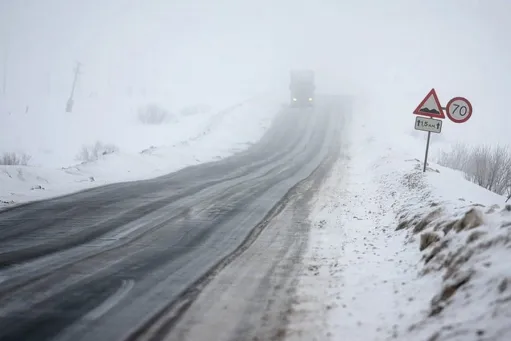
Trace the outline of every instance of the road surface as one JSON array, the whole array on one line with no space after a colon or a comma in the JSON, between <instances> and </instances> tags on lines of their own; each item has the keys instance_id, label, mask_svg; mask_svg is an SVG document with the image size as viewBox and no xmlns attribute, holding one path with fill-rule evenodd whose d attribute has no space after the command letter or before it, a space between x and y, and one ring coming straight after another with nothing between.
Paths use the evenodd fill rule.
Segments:
<instances>
[{"instance_id":1,"label":"road surface","mask_svg":"<svg viewBox=\"0 0 511 341\"><path fill-rule=\"evenodd\" d=\"M83 341L96 340L233 340L278 338L285 323L285 312L293 286L294 264L298 263L307 239L307 202L339 151L343 111L337 101L326 101L313 109L283 109L261 141L243 152L221 161L190 167L169 175L150 180L109 185L58 198L18 206L0 212L0 341L64 340Z\"/></svg>"}]
</instances>

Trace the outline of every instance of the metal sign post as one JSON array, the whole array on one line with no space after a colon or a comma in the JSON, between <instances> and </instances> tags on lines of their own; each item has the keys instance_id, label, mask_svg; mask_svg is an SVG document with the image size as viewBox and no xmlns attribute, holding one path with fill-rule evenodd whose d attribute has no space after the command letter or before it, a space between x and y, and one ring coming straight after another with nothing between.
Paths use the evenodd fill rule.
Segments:
<instances>
[{"instance_id":1,"label":"metal sign post","mask_svg":"<svg viewBox=\"0 0 511 341\"><path fill-rule=\"evenodd\" d=\"M427 137L427 141L425 154L423 172L426 172L427 161L428 157L431 133L441 133L442 125L442 120L432 119L434 118L427 118L418 116L416 117L415 128L417 130L425 131L428 133Z\"/></svg>"},{"instance_id":2,"label":"metal sign post","mask_svg":"<svg viewBox=\"0 0 511 341\"><path fill-rule=\"evenodd\" d=\"M74 79L72 84L71 93L66 104L66 112L71 113L73 109L74 102L74 98L73 100L76 85L78 78L79 73L80 75L80 70L81 64L82 63L78 62L75 68L74 73Z\"/></svg>"},{"instance_id":3,"label":"metal sign post","mask_svg":"<svg viewBox=\"0 0 511 341\"><path fill-rule=\"evenodd\" d=\"M426 172L429 149L430 140L431 132L428 131L426 147L425 154L423 170L423 172Z\"/></svg>"}]
</instances>

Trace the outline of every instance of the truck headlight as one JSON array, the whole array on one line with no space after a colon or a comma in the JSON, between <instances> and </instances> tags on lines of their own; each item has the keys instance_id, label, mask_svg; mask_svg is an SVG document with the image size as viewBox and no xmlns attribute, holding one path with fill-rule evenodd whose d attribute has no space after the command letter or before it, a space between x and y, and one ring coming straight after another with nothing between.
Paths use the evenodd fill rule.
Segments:
<instances>
[{"instance_id":1,"label":"truck headlight","mask_svg":"<svg viewBox=\"0 0 511 341\"><path fill-rule=\"evenodd\" d=\"M293 101L297 101L297 99L295 98L293 98Z\"/></svg>"},{"instance_id":2,"label":"truck headlight","mask_svg":"<svg viewBox=\"0 0 511 341\"><path fill-rule=\"evenodd\" d=\"M311 98L307 99L311 102L313 99Z\"/></svg>"}]
</instances>

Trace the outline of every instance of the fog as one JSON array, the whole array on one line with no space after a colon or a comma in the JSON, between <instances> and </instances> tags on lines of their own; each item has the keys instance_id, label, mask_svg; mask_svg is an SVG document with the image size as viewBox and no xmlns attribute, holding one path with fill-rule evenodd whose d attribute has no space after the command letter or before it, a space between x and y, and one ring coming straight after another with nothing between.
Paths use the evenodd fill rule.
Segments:
<instances>
[{"instance_id":1,"label":"fog","mask_svg":"<svg viewBox=\"0 0 511 341\"><path fill-rule=\"evenodd\" d=\"M365 109L359 113L378 112L386 125L412 128L414 119L411 112L432 87L436 89L444 106L452 96L465 96L473 102L474 113L470 121L462 125L446 124L444 136L453 141L457 139L511 142L508 130L511 120L502 103L511 87L509 75L511 58L508 35L511 29L507 18L511 12L511 3L506 0L471 1L465 0L375 0L259 1L219 0L94 0L82 1L60 0L1 0L0 5L0 100L19 111L27 106L39 116L47 117L45 129L64 129L54 113L62 114L70 91L75 63L83 63L76 94L76 107L94 96L118 103L129 97L160 101L173 110L183 105L206 102L221 106L258 94L277 94L286 103L289 69L306 67L316 70L317 92L356 95L365 102ZM18 134L22 127L4 128L1 134ZM125 115L121 110L101 115Z\"/></svg>"}]
</instances>

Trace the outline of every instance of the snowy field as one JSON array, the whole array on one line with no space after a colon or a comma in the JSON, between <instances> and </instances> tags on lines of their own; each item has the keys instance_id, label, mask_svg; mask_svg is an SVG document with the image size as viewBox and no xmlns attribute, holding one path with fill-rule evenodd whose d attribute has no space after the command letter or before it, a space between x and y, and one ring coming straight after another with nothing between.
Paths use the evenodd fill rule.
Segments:
<instances>
[{"instance_id":1,"label":"snowy field","mask_svg":"<svg viewBox=\"0 0 511 341\"><path fill-rule=\"evenodd\" d=\"M511 206L506 204L504 198L465 180L462 174L430 163L426 173L421 172L425 141L420 134L400 131L375 124L361 113L356 113L344 154L316 197L311 218L311 238L290 317L287 340L348 340L352 341L401 340L442 341L511 340L511 222ZM409 122L414 119L410 113Z\"/></svg>"},{"instance_id":2,"label":"snowy field","mask_svg":"<svg viewBox=\"0 0 511 341\"><path fill-rule=\"evenodd\" d=\"M160 176L178 170L187 166L220 159L245 149L251 144L258 141L270 125L273 118L280 109L281 102L268 98L257 98L239 102L221 109L212 108L187 115L185 111L177 115L172 115L164 123L157 125L143 125L137 121L136 111L127 109L124 119L121 115L106 116L103 120L85 115L62 115L58 122L59 131L51 130L51 122L43 123L43 119L31 116L31 112L11 114L3 113L2 122L5 126L18 127L25 127L26 133L32 135L30 140L16 134L3 134L1 146L16 146L16 150L4 150L0 152L25 152L32 157L28 166L0 166L0 207L8 205L57 196L84 189L116 182L139 180ZM97 160L82 162L74 161L84 145L94 146L98 140L104 145L112 144L117 149L112 153L100 156ZM91 127L90 121L101 123ZM117 120L109 123L109 118Z\"/></svg>"}]
</instances>

